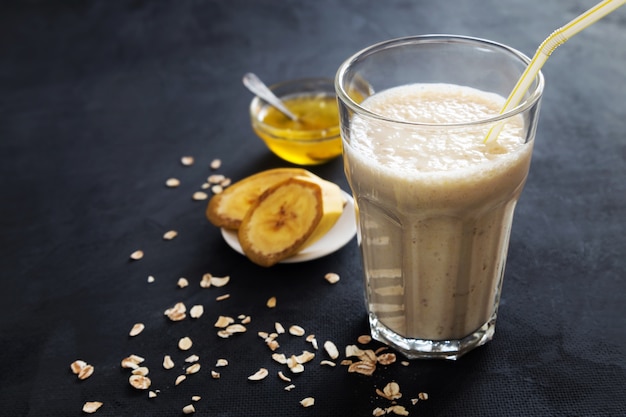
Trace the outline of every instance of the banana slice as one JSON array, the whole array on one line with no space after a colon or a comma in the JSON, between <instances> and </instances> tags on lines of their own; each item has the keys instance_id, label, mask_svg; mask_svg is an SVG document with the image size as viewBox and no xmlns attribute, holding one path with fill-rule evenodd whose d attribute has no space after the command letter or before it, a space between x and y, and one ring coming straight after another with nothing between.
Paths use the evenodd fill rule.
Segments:
<instances>
[{"instance_id":1,"label":"banana slice","mask_svg":"<svg viewBox=\"0 0 626 417\"><path fill-rule=\"evenodd\" d=\"M323 201L321 188L317 183L295 178L290 178L267 189L250 208L243 219L238 231L238 237L243 251L250 260L259 265L268 267L298 252L302 246L316 229L323 216Z\"/></svg>"},{"instance_id":2,"label":"banana slice","mask_svg":"<svg viewBox=\"0 0 626 417\"><path fill-rule=\"evenodd\" d=\"M339 186L331 182L314 175L307 176L298 176L296 178L319 184L322 191L323 205L323 216L320 222L314 231L304 244L301 249L308 247L324 236L335 224L343 213L344 208L347 203L343 195Z\"/></svg>"},{"instance_id":3,"label":"banana slice","mask_svg":"<svg viewBox=\"0 0 626 417\"><path fill-rule=\"evenodd\" d=\"M206 211L206 216L210 222L216 226L231 229L238 229L242 220L250 208L264 191L276 184L290 178L297 176L305 176L314 175L307 170L299 168L277 168L264 171L245 178L225 189L222 193L214 195L209 202Z\"/></svg>"}]
</instances>

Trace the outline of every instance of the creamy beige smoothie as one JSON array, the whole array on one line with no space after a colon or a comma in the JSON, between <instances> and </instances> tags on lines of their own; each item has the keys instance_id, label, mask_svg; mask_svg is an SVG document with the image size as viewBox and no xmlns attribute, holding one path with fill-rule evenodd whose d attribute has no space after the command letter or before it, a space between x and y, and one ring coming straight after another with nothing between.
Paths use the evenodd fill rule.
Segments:
<instances>
[{"instance_id":1,"label":"creamy beige smoothie","mask_svg":"<svg viewBox=\"0 0 626 417\"><path fill-rule=\"evenodd\" d=\"M442 130L414 124L390 123L385 120L355 115L350 126L350 142L344 144L346 173L358 206L359 230L364 265L366 294L371 319L405 338L435 340L463 339L495 318L505 263L514 207L525 183L530 163L533 140L528 141L521 115L508 120L495 142L485 144L484 140L492 124L464 126ZM453 84L411 84L384 90L366 99L361 105L370 111L390 119L422 123L465 123L496 116L505 100L499 95Z\"/></svg>"}]
</instances>

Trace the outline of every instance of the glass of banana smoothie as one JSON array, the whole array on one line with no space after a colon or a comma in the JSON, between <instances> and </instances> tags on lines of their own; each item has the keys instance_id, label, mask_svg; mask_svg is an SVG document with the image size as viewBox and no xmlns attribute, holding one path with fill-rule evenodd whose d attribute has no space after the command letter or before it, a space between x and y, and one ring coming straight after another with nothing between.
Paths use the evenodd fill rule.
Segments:
<instances>
[{"instance_id":1,"label":"glass of banana smoothie","mask_svg":"<svg viewBox=\"0 0 626 417\"><path fill-rule=\"evenodd\" d=\"M429 35L396 39L373 45L350 57L338 70L335 85L339 101L345 172L356 203L358 218L358 239L362 255L367 308L372 335L411 358L437 358L456 359L493 338L514 210L528 174L544 82L540 72L520 104L511 111L499 114L504 102L529 63L527 56L511 48L491 41L451 35Z\"/></svg>"}]
</instances>

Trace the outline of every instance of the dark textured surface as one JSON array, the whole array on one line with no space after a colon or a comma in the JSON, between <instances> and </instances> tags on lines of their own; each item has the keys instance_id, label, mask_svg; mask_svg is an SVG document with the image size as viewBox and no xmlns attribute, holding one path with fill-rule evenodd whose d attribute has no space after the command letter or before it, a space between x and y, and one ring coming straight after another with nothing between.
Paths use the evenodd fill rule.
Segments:
<instances>
[{"instance_id":1,"label":"dark textured surface","mask_svg":"<svg viewBox=\"0 0 626 417\"><path fill-rule=\"evenodd\" d=\"M559 48L543 69L547 83L531 173L516 214L496 339L457 362L421 361L379 369L371 378L347 373L345 367L321 367L322 351L304 373L294 377L295 389L288 393L275 375L279 368L256 331L272 331L274 322L301 325L321 342L332 339L341 349L368 331L362 298L361 270L355 241L328 257L304 264L259 268L228 248L203 215L205 203L190 199L210 172L208 164L215 157L224 160L219 172L236 179L265 168L287 165L269 153L251 131L246 114L251 95L241 86L241 75L251 69L269 82L305 76L332 76L343 59L371 43L405 35L447 33L484 37L510 45L530 55L547 34L594 4L589 1L329 1L301 2L291 1L2 1L0 13L0 268L2 279L0 327L0 414L8 416L80 416L83 401L102 400L99 416L177 416L194 395L200 395L196 416L230 416L371 415L373 408L389 404L374 393L392 379L399 382L404 396L399 401L415 416L626 416L626 225L626 9L620 9ZM144 356L159 397L152 399L130 387L119 360L132 353ZM252 316L249 332L226 340L217 337L213 324L219 314ZM204 317L171 324L162 312L178 301L205 305ZM173 383L189 353L199 354L202 370L178 386ZM312 170L346 187L340 159ZM204 272L233 277L226 288L200 289L199 280ZM90 379L78 382L68 365L80 357L97 369ZM297 353L309 346L302 339L281 336L282 351ZM262 366L270 369L270 378L254 384L245 378ZM209 376L218 357L230 361L216 381ZM190 352L179 352L175 343L185 335L196 342ZM134 322L145 322L146 330L135 339L127 336ZM163 354L171 354L178 365L168 372L161 367ZM173 175L183 182L179 189L166 189L163 181ZM322 279L328 270L343 277L334 287ZM140 247L147 254L140 262L129 262L128 255ZM314 408L303 409L298 402L307 395L317 398ZM179 237L168 243L161 239L162 232L177 228ZM195 155L196 165L183 168L179 157ZM431 398L414 406L410 402L422 390ZM264 301L277 295L278 307L269 311ZM192 285L180 290L175 283L183 275ZM215 296L230 292L231 299L216 303Z\"/></svg>"}]
</instances>

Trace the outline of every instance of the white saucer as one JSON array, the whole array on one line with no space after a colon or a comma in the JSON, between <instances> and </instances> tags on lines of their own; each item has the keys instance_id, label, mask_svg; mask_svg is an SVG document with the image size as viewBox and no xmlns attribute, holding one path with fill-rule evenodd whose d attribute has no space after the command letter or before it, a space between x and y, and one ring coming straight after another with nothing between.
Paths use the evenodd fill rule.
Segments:
<instances>
[{"instance_id":1,"label":"white saucer","mask_svg":"<svg viewBox=\"0 0 626 417\"><path fill-rule=\"evenodd\" d=\"M319 258L327 255L341 248L349 242L356 235L356 222L354 204L353 198L347 193L342 190L342 193L347 202L342 214L333 227L321 238L313 244L305 248L299 253L281 261L280 263L294 263L303 262ZM235 231L222 228L221 231L224 239L230 247L241 254L244 254L238 239L237 232Z\"/></svg>"}]
</instances>

